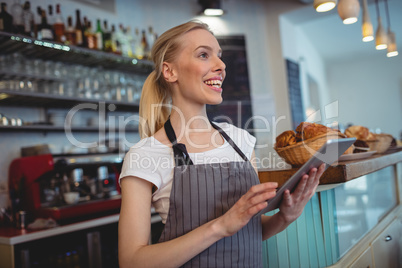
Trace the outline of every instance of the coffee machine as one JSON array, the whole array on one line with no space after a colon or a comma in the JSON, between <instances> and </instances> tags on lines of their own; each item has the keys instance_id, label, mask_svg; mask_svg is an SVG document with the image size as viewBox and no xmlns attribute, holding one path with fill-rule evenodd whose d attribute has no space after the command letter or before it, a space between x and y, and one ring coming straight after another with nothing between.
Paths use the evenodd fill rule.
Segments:
<instances>
[{"instance_id":1,"label":"coffee machine","mask_svg":"<svg viewBox=\"0 0 402 268\"><path fill-rule=\"evenodd\" d=\"M18 158L13 160L9 168L9 189L13 212L23 210L35 217L52 218L58 221L66 221L78 218L87 218L114 213L118 213L121 203L120 189L118 181L122 164L122 158L117 154L69 155L55 155L48 154Z\"/></svg>"}]
</instances>

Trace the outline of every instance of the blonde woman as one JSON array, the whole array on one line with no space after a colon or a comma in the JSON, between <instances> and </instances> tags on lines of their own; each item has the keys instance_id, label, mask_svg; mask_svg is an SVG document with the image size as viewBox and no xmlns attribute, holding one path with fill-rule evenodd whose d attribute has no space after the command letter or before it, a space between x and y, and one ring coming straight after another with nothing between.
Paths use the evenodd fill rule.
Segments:
<instances>
[{"instance_id":1,"label":"blonde woman","mask_svg":"<svg viewBox=\"0 0 402 268\"><path fill-rule=\"evenodd\" d=\"M294 192L285 192L279 212L272 216L253 217L267 205L267 200L275 196L277 183L259 183L257 169L253 163L255 138L246 131L229 124L209 121L206 111L206 104L216 105L222 102L222 84L225 78L225 65L221 59L222 52L218 42L206 24L190 21L167 31L156 40L151 53L155 68L144 84L140 105L140 126L141 141L130 149L125 158L120 178L122 193L122 202L119 225L119 261L121 267L262 267L261 249L262 241L283 230L301 214L305 205L314 193L323 172L324 165L304 176ZM159 243L149 245L151 222L151 205L159 213L165 225Z\"/></svg>"}]
</instances>

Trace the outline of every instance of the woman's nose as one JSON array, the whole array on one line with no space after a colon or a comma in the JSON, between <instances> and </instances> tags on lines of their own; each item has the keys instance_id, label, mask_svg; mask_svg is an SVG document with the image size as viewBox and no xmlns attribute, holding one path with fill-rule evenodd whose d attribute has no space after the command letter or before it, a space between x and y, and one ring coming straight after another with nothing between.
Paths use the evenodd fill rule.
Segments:
<instances>
[{"instance_id":1,"label":"woman's nose","mask_svg":"<svg viewBox=\"0 0 402 268\"><path fill-rule=\"evenodd\" d=\"M221 58L217 57L216 60L217 58L216 62L215 71L224 71L226 69L226 65L225 64L222 60Z\"/></svg>"}]
</instances>

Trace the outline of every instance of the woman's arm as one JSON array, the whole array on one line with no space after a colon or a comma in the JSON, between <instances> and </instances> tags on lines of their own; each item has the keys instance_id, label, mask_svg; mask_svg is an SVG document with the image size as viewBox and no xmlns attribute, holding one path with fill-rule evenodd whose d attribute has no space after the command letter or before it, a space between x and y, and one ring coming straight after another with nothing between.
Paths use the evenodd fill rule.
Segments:
<instances>
[{"instance_id":1,"label":"woman's arm","mask_svg":"<svg viewBox=\"0 0 402 268\"><path fill-rule=\"evenodd\" d=\"M168 264L169 267L176 267L185 263L223 237L232 235L242 228L259 211L266 206L265 200L273 197L272 187L268 184L261 184L251 187L249 191L239 199L239 200L229 211L220 217L205 224L182 236L166 242L150 245L148 244L150 235L151 217L150 213L152 192L152 184L144 180L134 177L127 177L121 180L122 200L121 210L119 224L119 259L120 267L164 267Z\"/></svg>"}]
</instances>

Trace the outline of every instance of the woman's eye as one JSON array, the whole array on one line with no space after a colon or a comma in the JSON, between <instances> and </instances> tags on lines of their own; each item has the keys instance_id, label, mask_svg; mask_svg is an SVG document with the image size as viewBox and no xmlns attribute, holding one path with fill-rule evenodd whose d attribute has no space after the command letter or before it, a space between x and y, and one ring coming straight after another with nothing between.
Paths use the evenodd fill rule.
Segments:
<instances>
[{"instance_id":1,"label":"woman's eye","mask_svg":"<svg viewBox=\"0 0 402 268\"><path fill-rule=\"evenodd\" d=\"M206 53L201 53L200 56L202 58L208 58L208 54Z\"/></svg>"}]
</instances>

